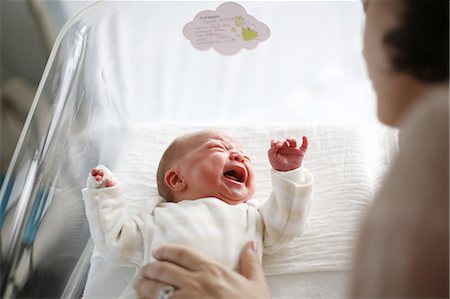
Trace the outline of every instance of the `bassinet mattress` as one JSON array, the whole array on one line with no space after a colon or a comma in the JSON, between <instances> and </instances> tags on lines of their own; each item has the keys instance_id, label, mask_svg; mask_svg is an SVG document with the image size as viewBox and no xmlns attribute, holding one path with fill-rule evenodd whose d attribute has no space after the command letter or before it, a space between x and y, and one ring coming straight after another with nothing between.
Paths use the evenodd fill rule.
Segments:
<instances>
[{"instance_id":1,"label":"bassinet mattress","mask_svg":"<svg viewBox=\"0 0 450 299\"><path fill-rule=\"evenodd\" d=\"M311 207L308 226L303 235L295 239L275 254L263 256L263 266L268 279L273 297L322 296L345 297L346 277L351 265L352 251L359 221L367 209L389 161L389 141L386 129L374 126L318 125L269 125L255 126L215 126L214 128L224 130L237 139L252 158L255 170L256 186L255 200L262 201L268 198L271 191L270 172L270 165L267 159L267 151L271 139L277 139L293 136L299 138L304 135L309 138L309 148L303 163L314 174L314 200ZM155 176L159 160L166 147L174 138L186 133L206 128L201 126L141 125L130 129L122 151L122 159L113 170L124 185L125 195L129 200L129 213L133 214L151 202L162 200L157 193ZM112 265L103 260L94 248L83 298L117 297L128 284L135 270Z\"/></svg>"}]
</instances>

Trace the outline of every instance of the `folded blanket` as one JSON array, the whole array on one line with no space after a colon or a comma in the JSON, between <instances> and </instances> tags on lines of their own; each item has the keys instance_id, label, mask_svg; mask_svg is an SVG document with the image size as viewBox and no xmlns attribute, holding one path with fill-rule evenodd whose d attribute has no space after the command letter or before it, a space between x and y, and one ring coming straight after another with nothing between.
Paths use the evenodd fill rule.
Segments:
<instances>
[{"instance_id":1,"label":"folded blanket","mask_svg":"<svg viewBox=\"0 0 450 299\"><path fill-rule=\"evenodd\" d=\"M264 125L262 126L217 126L213 128L224 130L237 139L252 158L256 176L256 200L263 201L267 199L271 191L270 170L267 154L271 139L308 136L309 148L303 163L313 174L315 179L314 196L307 227L303 235L295 239L275 254L263 256L264 271L268 275L321 271L344 271L349 269L358 223L369 205L374 193L389 162L391 144L387 140L386 129L372 126L312 125ZM152 202L162 200L158 195L156 185L156 170L163 151L175 137L204 128L199 126L173 126L153 125L135 127L130 130L127 141L123 149L122 159L113 171L124 185L126 198L130 201L129 214L133 214ZM88 298L116 296L128 283L135 270L109 265L94 251L91 261L91 266L84 296Z\"/></svg>"}]
</instances>

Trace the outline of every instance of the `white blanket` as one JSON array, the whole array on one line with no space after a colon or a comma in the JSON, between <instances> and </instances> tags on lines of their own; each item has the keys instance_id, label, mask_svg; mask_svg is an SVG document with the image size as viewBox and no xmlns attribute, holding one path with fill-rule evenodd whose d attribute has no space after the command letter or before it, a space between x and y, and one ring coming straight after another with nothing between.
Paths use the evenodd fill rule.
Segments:
<instances>
[{"instance_id":1,"label":"white blanket","mask_svg":"<svg viewBox=\"0 0 450 299\"><path fill-rule=\"evenodd\" d=\"M388 136L384 128L363 126L313 125L280 126L266 125L262 126L215 126L237 138L252 158L255 168L257 188L255 199L263 201L267 199L271 190L269 165L266 154L271 139L292 136L299 138L305 134L309 139L309 148L303 163L313 174L315 178L314 190L315 194L311 209L308 227L302 236L295 239L287 246L275 254L263 256L263 267L269 278L273 297L285 296L278 292L286 289L299 273L344 273L340 276L331 274L309 275L309 287L313 286L314 277L333 277L332 282L344 281L343 275L349 271L353 245L359 221L369 205L374 193L387 166L390 158ZM204 128L193 126L154 125L137 127L130 130L120 163L114 170L117 176L124 184L126 197L130 199L130 214L144 207L148 201L162 200L157 193L155 177L159 160L165 148L177 136ZM135 270L109 265L94 251L91 261L91 266L84 295L85 298L114 297L126 286ZM342 296L344 287L336 288L336 283L330 283L328 292L322 293ZM277 288L279 278L285 276L287 285L282 288ZM305 288L299 288L297 293L293 285L293 293L305 295Z\"/></svg>"}]
</instances>

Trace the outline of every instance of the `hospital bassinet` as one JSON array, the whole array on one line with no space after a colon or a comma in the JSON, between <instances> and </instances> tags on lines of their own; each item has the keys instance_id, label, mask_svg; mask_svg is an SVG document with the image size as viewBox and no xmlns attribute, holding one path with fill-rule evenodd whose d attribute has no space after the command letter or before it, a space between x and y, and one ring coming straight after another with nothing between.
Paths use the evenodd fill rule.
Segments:
<instances>
[{"instance_id":1,"label":"hospital bassinet","mask_svg":"<svg viewBox=\"0 0 450 299\"><path fill-rule=\"evenodd\" d=\"M269 26L272 35L253 50L244 49L235 55L223 56L212 49L205 51L196 50L182 34L183 26L192 20L199 11L216 9L221 2L138 2L100 2L86 8L65 25L55 44L41 81L33 104L2 187L0 212L2 297L50 297L79 298L86 280L92 246L80 194L90 168L100 163L114 167L117 163L123 141L129 128L142 123L166 124L197 124L324 123L365 123L374 121L373 97L360 54L363 17L360 1L350 2L306 1L298 2L240 2L248 13Z\"/></svg>"}]
</instances>

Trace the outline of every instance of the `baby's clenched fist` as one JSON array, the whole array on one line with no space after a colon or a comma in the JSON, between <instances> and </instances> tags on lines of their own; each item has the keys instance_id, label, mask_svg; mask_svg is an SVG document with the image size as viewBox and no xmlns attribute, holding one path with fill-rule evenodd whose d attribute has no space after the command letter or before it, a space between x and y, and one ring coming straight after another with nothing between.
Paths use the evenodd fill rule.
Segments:
<instances>
[{"instance_id":1,"label":"baby's clenched fist","mask_svg":"<svg viewBox=\"0 0 450 299\"><path fill-rule=\"evenodd\" d=\"M295 138L288 138L281 140L272 140L271 145L268 151L268 156L270 163L275 170L280 171L288 171L296 169L300 167L302 163L303 158L308 146L308 142L307 138L303 135L301 147L297 147L297 142Z\"/></svg>"},{"instance_id":2,"label":"baby's clenched fist","mask_svg":"<svg viewBox=\"0 0 450 299\"><path fill-rule=\"evenodd\" d=\"M117 180L115 176L106 166L102 165L98 165L98 166L92 169L89 174L87 181L87 187L93 189L105 188L114 186L117 184Z\"/></svg>"}]
</instances>

